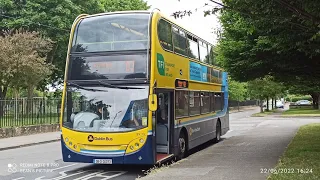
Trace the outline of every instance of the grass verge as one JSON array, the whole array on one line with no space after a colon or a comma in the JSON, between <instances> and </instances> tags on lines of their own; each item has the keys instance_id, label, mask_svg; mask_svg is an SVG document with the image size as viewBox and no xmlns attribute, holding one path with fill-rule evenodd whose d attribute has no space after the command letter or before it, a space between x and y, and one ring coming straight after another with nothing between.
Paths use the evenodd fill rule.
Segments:
<instances>
[{"instance_id":1,"label":"grass verge","mask_svg":"<svg viewBox=\"0 0 320 180\"><path fill-rule=\"evenodd\" d=\"M313 117L320 116L320 110L316 109L306 108L300 108L296 109L290 109L282 113L282 116L309 116Z\"/></svg>"},{"instance_id":2,"label":"grass verge","mask_svg":"<svg viewBox=\"0 0 320 180\"><path fill-rule=\"evenodd\" d=\"M289 145L287 149L280 159L277 165L273 170L273 172L268 178L268 180L292 180L296 179L303 180L320 180L320 123L315 124L311 124L307 125L301 127Z\"/></svg>"}]
</instances>

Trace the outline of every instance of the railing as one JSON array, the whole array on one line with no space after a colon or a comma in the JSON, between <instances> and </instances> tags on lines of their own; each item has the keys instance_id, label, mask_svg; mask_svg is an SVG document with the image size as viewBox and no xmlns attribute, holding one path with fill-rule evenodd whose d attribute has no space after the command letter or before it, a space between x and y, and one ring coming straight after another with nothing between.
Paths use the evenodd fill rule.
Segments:
<instances>
[{"instance_id":1,"label":"railing","mask_svg":"<svg viewBox=\"0 0 320 180\"><path fill-rule=\"evenodd\" d=\"M240 102L232 100L229 100L229 104L228 102L229 107L233 107L244 106L259 106L259 101L257 100L248 100Z\"/></svg>"},{"instance_id":2,"label":"railing","mask_svg":"<svg viewBox=\"0 0 320 180\"><path fill-rule=\"evenodd\" d=\"M40 98L38 99L0 99L0 128L5 127L12 127L32 125L49 124L56 124L59 122L59 118L61 99L48 99Z\"/></svg>"}]
</instances>

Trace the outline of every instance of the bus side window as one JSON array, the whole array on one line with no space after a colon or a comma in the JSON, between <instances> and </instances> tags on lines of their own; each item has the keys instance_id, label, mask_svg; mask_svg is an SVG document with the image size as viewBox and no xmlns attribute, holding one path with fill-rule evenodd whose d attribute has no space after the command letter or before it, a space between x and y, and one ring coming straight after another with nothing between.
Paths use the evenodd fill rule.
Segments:
<instances>
[{"instance_id":1,"label":"bus side window","mask_svg":"<svg viewBox=\"0 0 320 180\"><path fill-rule=\"evenodd\" d=\"M166 21L162 19L160 19L158 25L158 37L161 45L164 49L168 50L173 51L172 38L171 28L171 24Z\"/></svg>"}]
</instances>

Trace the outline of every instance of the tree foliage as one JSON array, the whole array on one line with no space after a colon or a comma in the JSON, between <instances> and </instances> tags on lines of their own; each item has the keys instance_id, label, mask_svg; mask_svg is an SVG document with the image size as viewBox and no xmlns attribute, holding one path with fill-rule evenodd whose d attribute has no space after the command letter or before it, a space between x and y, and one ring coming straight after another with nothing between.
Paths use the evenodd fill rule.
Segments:
<instances>
[{"instance_id":1,"label":"tree foliage","mask_svg":"<svg viewBox=\"0 0 320 180\"><path fill-rule=\"evenodd\" d=\"M320 22L317 20L320 16L316 7L320 3L309 0L305 1L300 0L296 1L280 0L267 1L255 0L249 0L244 2L239 0L225 0L224 4L230 7L221 11L221 20L224 29L220 43L220 48L219 58L223 60L225 67L235 79L243 81L251 80L269 74L284 82L295 83L297 79L302 79L310 81L316 80L320 78L320 68L319 64L320 52L319 44L320 44L319 28Z\"/></svg>"},{"instance_id":2,"label":"tree foliage","mask_svg":"<svg viewBox=\"0 0 320 180\"><path fill-rule=\"evenodd\" d=\"M261 112L263 112L262 106L262 102L267 99L273 98L276 99L281 97L284 96L286 88L284 87L282 83L275 82L272 76L266 76L262 78L258 78L250 81L248 83L247 89L248 87L248 93L251 98L259 99L261 103L260 105L261 107Z\"/></svg>"},{"instance_id":3,"label":"tree foliage","mask_svg":"<svg viewBox=\"0 0 320 180\"><path fill-rule=\"evenodd\" d=\"M43 81L40 86L43 87L49 83L55 82L55 81L63 78L68 41L71 25L76 17L81 14L90 14L115 11L120 10L144 10L148 9L147 3L142 0L70 0L33 0L23 1L1 0L0 5L1 9L0 14L0 30L25 29L29 31L37 31L42 35L48 37L54 41L52 49L46 58L46 62L54 64L57 68L53 72L50 81Z\"/></svg>"},{"instance_id":4,"label":"tree foliage","mask_svg":"<svg viewBox=\"0 0 320 180\"><path fill-rule=\"evenodd\" d=\"M243 83L235 81L230 78L229 77L228 83L229 81L229 99L237 101L241 101L240 102L245 100L247 96L247 83Z\"/></svg>"},{"instance_id":5,"label":"tree foliage","mask_svg":"<svg viewBox=\"0 0 320 180\"><path fill-rule=\"evenodd\" d=\"M16 90L23 88L27 89L32 93L35 86L41 81L49 76L54 68L53 64L46 63L46 59L47 53L51 51L53 42L49 39L40 37L38 33L34 32L13 31L4 33L4 36L0 37L0 85L4 88L11 87ZM2 94L2 98L4 98L6 94Z\"/></svg>"}]
</instances>

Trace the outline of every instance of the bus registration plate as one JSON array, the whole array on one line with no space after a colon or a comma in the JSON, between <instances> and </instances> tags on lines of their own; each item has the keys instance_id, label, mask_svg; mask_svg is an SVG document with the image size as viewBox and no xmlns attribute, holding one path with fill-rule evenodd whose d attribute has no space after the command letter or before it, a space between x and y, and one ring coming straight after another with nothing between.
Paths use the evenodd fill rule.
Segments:
<instances>
[{"instance_id":1,"label":"bus registration plate","mask_svg":"<svg viewBox=\"0 0 320 180\"><path fill-rule=\"evenodd\" d=\"M94 163L97 164L112 164L112 159L94 159Z\"/></svg>"}]
</instances>

